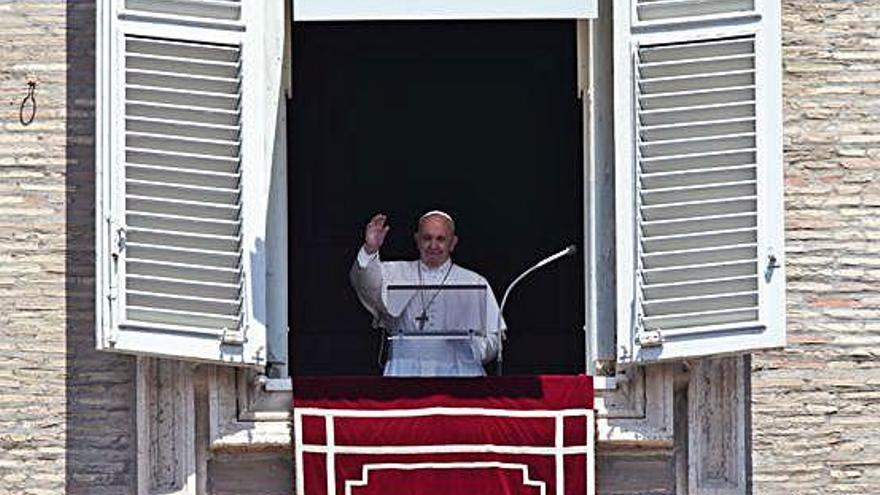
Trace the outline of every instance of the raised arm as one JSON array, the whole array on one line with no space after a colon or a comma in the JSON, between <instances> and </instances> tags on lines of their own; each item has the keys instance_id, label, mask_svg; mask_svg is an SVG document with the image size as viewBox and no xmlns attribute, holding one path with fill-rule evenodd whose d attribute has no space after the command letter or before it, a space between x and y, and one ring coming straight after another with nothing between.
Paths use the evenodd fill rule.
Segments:
<instances>
[{"instance_id":1,"label":"raised arm","mask_svg":"<svg viewBox=\"0 0 880 495\"><path fill-rule=\"evenodd\" d=\"M387 217L382 214L376 214L366 226L364 234L364 242L350 271L350 280L362 304L373 316L373 323L374 327L378 326L383 315L387 314L383 297L383 288L384 280L382 266L379 256L379 251L390 228L386 223Z\"/></svg>"}]
</instances>

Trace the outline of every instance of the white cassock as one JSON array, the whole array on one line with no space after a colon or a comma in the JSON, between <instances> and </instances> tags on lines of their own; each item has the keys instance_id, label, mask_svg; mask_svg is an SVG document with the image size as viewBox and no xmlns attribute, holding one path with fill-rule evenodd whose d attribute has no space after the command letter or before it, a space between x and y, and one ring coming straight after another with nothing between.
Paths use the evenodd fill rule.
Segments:
<instances>
[{"instance_id":1,"label":"white cassock","mask_svg":"<svg viewBox=\"0 0 880 495\"><path fill-rule=\"evenodd\" d=\"M391 340L384 370L384 376L485 376L483 364L492 361L498 353L500 333L504 326L494 294L485 278L448 260L442 266L432 269L420 261L381 261L377 253L370 255L361 247L351 271L351 282L361 302L373 316L373 327L395 331L401 330L408 333L450 330L485 330L485 334L464 339L448 340L435 339ZM436 286L457 285L480 285L486 288L479 307L474 304L473 292L468 294L451 291L411 291L408 300L390 300L388 287L396 285L432 285Z\"/></svg>"}]
</instances>

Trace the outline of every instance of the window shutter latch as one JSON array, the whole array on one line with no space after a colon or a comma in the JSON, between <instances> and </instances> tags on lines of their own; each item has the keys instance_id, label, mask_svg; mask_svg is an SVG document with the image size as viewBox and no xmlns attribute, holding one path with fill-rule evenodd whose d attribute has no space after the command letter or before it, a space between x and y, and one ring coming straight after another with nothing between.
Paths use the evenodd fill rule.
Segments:
<instances>
[{"instance_id":1,"label":"window shutter latch","mask_svg":"<svg viewBox=\"0 0 880 495\"><path fill-rule=\"evenodd\" d=\"M661 332L658 330L652 330L648 331L643 331L638 333L637 338L639 344L642 348L662 346L663 340Z\"/></svg>"},{"instance_id":2,"label":"window shutter latch","mask_svg":"<svg viewBox=\"0 0 880 495\"><path fill-rule=\"evenodd\" d=\"M783 268L779 260L774 251L770 248L768 255L768 261L765 273L765 278L767 282L770 282L775 269Z\"/></svg>"}]
</instances>

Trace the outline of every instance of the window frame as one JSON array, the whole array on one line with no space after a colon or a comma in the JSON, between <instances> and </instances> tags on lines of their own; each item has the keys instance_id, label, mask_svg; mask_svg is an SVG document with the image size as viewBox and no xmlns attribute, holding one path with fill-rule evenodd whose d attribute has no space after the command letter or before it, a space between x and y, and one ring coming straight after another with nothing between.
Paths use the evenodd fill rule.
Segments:
<instances>
[{"instance_id":1,"label":"window frame","mask_svg":"<svg viewBox=\"0 0 880 495\"><path fill-rule=\"evenodd\" d=\"M632 67L614 64L615 54L632 51L621 31L631 27L617 19L631 19L634 0L618 2L597 2L597 19L577 21L578 88L582 99L584 192L585 366L590 374L606 374L617 364L632 364L622 357L632 348L632 327L622 323L632 318L631 308L620 295L632 290L632 241L619 233L633 227L632 170L614 165L632 156L632 117L615 116L614 105L627 91ZM243 194L249 204L244 225L251 239L263 239L265 251L258 263L265 268L254 270L248 283L255 289L250 300L258 343L271 366L268 375L273 378L286 378L289 367L287 275L287 184L286 97L292 95L290 33L293 23L291 6L283 1L269 9L249 9L250 21L273 29L250 29L249 53L260 53L262 62L245 68L248 85L265 90L248 111L251 162L269 167L249 170ZM115 61L113 77L102 72L102 62L121 54L113 51L113 24L119 22L120 8L116 2L98 1L96 125L96 202L97 348L126 351L115 347L110 339L114 328L114 279L111 250L115 239L113 219L121 217L110 193L122 188L112 183L112 157L120 150L114 140L121 136L121 119L112 120L112 109L122 104L111 83L121 72L120 58ZM694 36L755 32L756 16L775 26L775 31L761 36L779 35L779 12L758 2L756 12L671 23ZM762 320L781 321L782 333L761 341L747 341L724 349L739 352L761 347L778 347L784 344L784 282L777 285L770 297L760 297ZM781 101L781 72L773 64L782 48L770 42L762 43L766 80L755 86L767 99ZM765 162L781 164L781 124L777 119L765 118L771 127L769 132L757 134L766 153ZM781 170L766 171L769 179L759 182L759 196L774 211L782 212L781 194L769 195L765 191L782 188ZM781 213L776 219L759 214L759 222L779 222L774 227L764 225L779 261L783 262ZM671 34L654 23L640 23L641 40L669 41L685 34ZM164 37L190 30L199 22L180 20L179 25L161 28ZM151 354L198 359L192 356L155 352ZM158 35L160 31L148 27L140 33ZM758 112L772 113L772 109L759 105ZM613 80L609 75L609 66L616 70ZM699 356L715 353L708 349ZM264 370L265 360L257 366Z\"/></svg>"}]
</instances>

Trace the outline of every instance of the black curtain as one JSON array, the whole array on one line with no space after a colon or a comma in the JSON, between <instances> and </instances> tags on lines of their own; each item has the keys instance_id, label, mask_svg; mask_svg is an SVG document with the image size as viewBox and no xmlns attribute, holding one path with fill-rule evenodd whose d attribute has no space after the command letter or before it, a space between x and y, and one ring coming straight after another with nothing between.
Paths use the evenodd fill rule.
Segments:
<instances>
[{"instance_id":1,"label":"black curtain","mask_svg":"<svg viewBox=\"0 0 880 495\"><path fill-rule=\"evenodd\" d=\"M528 265L570 243L583 243L583 191L580 113L576 90L575 21L492 22L297 23L294 30L294 98L290 106L291 354L295 374L376 374L377 334L369 330L369 314L359 305L348 281L348 271L362 240L364 226L375 211L389 214L391 230L382 254L385 259L415 259L417 255L412 236L418 216L427 209L442 208L456 217L460 242L454 256L455 262L487 276L499 300L506 285ZM547 268L512 294L506 315L510 330L505 367L507 373L577 372L583 370L583 261L579 255Z\"/></svg>"}]
</instances>

